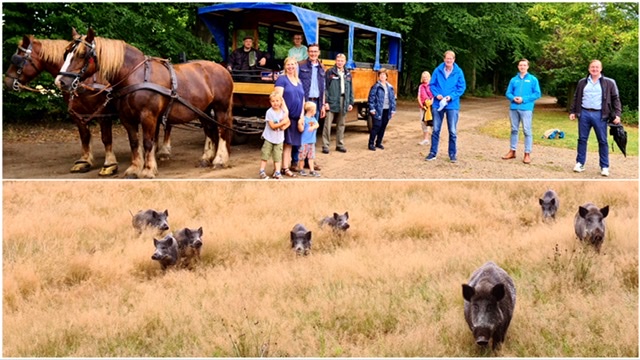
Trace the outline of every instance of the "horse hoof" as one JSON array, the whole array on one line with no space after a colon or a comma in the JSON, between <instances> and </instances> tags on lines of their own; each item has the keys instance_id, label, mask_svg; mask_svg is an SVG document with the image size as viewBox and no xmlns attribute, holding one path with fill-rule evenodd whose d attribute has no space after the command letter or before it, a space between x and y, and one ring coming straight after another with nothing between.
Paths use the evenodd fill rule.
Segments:
<instances>
[{"instance_id":1,"label":"horse hoof","mask_svg":"<svg viewBox=\"0 0 640 360\"><path fill-rule=\"evenodd\" d=\"M79 160L74 163L74 165L70 170L71 173L85 173L91 170L91 164L88 162L83 160Z\"/></svg>"},{"instance_id":2,"label":"horse hoof","mask_svg":"<svg viewBox=\"0 0 640 360\"><path fill-rule=\"evenodd\" d=\"M125 174L124 178L127 179L138 179L138 177L135 173L131 173L129 174Z\"/></svg>"},{"instance_id":3,"label":"horse hoof","mask_svg":"<svg viewBox=\"0 0 640 360\"><path fill-rule=\"evenodd\" d=\"M160 154L158 154L158 160L163 161L167 161L171 159L171 155L170 154L162 153Z\"/></svg>"},{"instance_id":4,"label":"horse hoof","mask_svg":"<svg viewBox=\"0 0 640 360\"><path fill-rule=\"evenodd\" d=\"M210 161L201 159L198 164L198 167L203 168L208 168L212 166L211 162Z\"/></svg>"},{"instance_id":5,"label":"horse hoof","mask_svg":"<svg viewBox=\"0 0 640 360\"><path fill-rule=\"evenodd\" d=\"M109 165L104 165L100 171L99 174L99 176L111 176L116 174L118 170L118 165L116 164L113 164Z\"/></svg>"}]
</instances>

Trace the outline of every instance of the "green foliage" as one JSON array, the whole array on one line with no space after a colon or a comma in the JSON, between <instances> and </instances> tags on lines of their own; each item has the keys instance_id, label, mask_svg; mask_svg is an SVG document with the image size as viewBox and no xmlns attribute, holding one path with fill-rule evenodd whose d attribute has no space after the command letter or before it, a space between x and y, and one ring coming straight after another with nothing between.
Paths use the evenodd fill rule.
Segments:
<instances>
[{"instance_id":1,"label":"green foliage","mask_svg":"<svg viewBox=\"0 0 640 360\"><path fill-rule=\"evenodd\" d=\"M528 11L528 15L546 34L541 41L542 55L538 63L550 82L549 94L558 97L561 104L572 101L569 83L574 83L587 74L588 63L593 59L602 60L604 72L610 75L609 70L613 64L635 66L634 76L629 77L629 87L637 89L633 108L637 108L638 18L638 3L536 3Z\"/></svg>"},{"instance_id":2,"label":"green foliage","mask_svg":"<svg viewBox=\"0 0 640 360\"><path fill-rule=\"evenodd\" d=\"M356 2L352 3L299 3L295 5L399 33L403 36L403 63L398 94L414 96L423 70L432 71L441 61L445 50L454 50L457 55L457 62L465 72L469 93L503 93L509 80L516 72L517 61L522 57L530 60L530 71L539 76L543 92L557 97L562 105L570 100L571 85L585 75L588 61L596 57L604 62L605 73L618 81L623 101L632 110L637 109L638 37L638 3L405 3ZM125 40L149 55L176 59L183 51L188 59L222 60L216 45L211 44L211 33L197 20L197 9L205 4L187 3L7 3L3 5L3 63L5 70L19 40L25 33L44 38L69 39L71 26L84 33L90 24L100 36ZM61 117L67 112L60 101L50 103L42 97L24 94L8 96L3 92L5 116L9 121ZM375 44L371 40L359 42L354 48L355 61L373 61ZM290 35L276 31L275 57L283 59L291 43ZM329 42L321 38L321 48L328 48ZM29 112L23 111L26 102L34 109Z\"/></svg>"},{"instance_id":3,"label":"green foliage","mask_svg":"<svg viewBox=\"0 0 640 360\"><path fill-rule=\"evenodd\" d=\"M187 59L205 59L220 61L220 56L216 46L202 41L195 34L197 10L202 4L192 3L4 3L3 8L4 23L3 30L3 68L7 69L10 63L10 58L23 35L33 35L37 38L48 39L70 39L71 28L75 27L80 33L85 33L89 26L93 27L99 36L103 37L121 39L132 45L137 47L147 55L171 58L176 63L181 52L185 52ZM14 122L31 121L35 119L54 120L67 118L66 106L60 97L46 96L36 93L15 93L3 90L3 113L5 121ZM44 74L29 85L33 86L40 84L46 89L54 88L52 79L48 74Z\"/></svg>"},{"instance_id":4,"label":"green foliage","mask_svg":"<svg viewBox=\"0 0 640 360\"><path fill-rule=\"evenodd\" d=\"M619 92L622 105L631 110L638 110L638 62L636 57L636 62L622 62L607 64L603 64L603 74L608 77L613 78L616 82Z\"/></svg>"}]
</instances>

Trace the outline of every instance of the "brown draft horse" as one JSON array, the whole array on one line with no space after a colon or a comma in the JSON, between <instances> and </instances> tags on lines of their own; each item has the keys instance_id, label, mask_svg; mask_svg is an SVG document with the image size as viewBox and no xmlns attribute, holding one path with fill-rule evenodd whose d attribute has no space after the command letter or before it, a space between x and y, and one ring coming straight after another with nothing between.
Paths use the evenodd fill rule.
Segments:
<instances>
[{"instance_id":1,"label":"brown draft horse","mask_svg":"<svg viewBox=\"0 0 640 360\"><path fill-rule=\"evenodd\" d=\"M117 159L113 151L112 140L112 120L117 117L116 107L113 101L107 102L108 92L101 91L108 82L102 80L99 73L84 81L83 91L74 96L67 92L63 92L63 98L68 107L72 119L78 128L82 149L82 154L69 171L73 173L82 173L90 171L94 162L93 152L91 146L91 132L88 125L92 118L98 121L101 129L101 138L105 148L105 159L104 164L99 173L100 176L110 176L116 173L118 169ZM64 62L64 54L69 42L65 40L58 40L36 39L32 36L25 35L12 58L12 63L5 74L4 83L6 89L16 91L24 89L34 91L26 85L38 76L41 72L45 71L56 77ZM170 138L170 128L166 128L163 145L158 153L161 158L169 158L171 149ZM81 37L77 34L73 39ZM86 89L97 89L95 91Z\"/></svg>"},{"instance_id":2,"label":"brown draft horse","mask_svg":"<svg viewBox=\"0 0 640 360\"><path fill-rule=\"evenodd\" d=\"M232 103L233 81L227 70L220 65L209 61L193 61L185 64L171 65L165 60L147 57L139 50L123 41L96 37L91 27L80 43L71 49L55 81L56 85L63 90L70 90L78 80L86 79L99 69L117 92L119 116L128 133L132 156L132 163L125 173L127 178L154 178L158 171L154 152L155 148L155 140L161 119L166 113L168 125L186 123L198 118L203 125L207 140L200 164L204 166L225 166L228 162L232 132ZM138 129L140 125L142 129L144 156L140 155ZM213 111L214 115L213 119L208 116Z\"/></svg>"},{"instance_id":3,"label":"brown draft horse","mask_svg":"<svg viewBox=\"0 0 640 360\"><path fill-rule=\"evenodd\" d=\"M100 124L102 139L105 149L105 162L99 174L103 176L111 175L117 171L117 161L112 149L112 117L117 115L113 104L108 104L99 110L106 99L106 93L96 94L89 92L84 92L73 98L69 93L63 93L64 100L68 105L71 116L78 129L82 147L82 156L75 162L70 171L73 173L89 171L93 165L94 158L91 147L91 132L88 126L88 122L83 120L83 114L88 116L93 114ZM38 40L31 36L24 36L16 53L12 58L12 63L5 74L4 83L6 89L16 91L24 89L31 89L25 86L43 71L49 72L52 76L56 77L64 61L64 53L69 41L63 40ZM94 86L94 79L87 79L87 85Z\"/></svg>"}]
</instances>

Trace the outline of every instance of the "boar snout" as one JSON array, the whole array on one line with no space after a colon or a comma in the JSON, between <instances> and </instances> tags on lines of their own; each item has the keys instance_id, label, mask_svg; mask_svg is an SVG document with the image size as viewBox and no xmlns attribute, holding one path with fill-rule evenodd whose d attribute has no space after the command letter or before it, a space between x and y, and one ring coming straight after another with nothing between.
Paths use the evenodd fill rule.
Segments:
<instances>
[{"instance_id":1,"label":"boar snout","mask_svg":"<svg viewBox=\"0 0 640 360\"><path fill-rule=\"evenodd\" d=\"M477 346L478 345L483 346L487 346L491 337L491 331L489 328L485 327L476 327L473 331Z\"/></svg>"}]
</instances>

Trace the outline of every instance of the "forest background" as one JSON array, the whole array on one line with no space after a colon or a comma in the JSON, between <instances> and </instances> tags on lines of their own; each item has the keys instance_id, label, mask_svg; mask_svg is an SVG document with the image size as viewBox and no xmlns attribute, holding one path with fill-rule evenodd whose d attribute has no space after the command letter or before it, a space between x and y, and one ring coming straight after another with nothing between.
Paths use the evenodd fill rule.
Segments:
<instances>
[{"instance_id":1,"label":"forest background","mask_svg":"<svg viewBox=\"0 0 640 360\"><path fill-rule=\"evenodd\" d=\"M480 96L503 95L509 81L517 72L517 62L522 58L530 59L530 71L540 79L543 93L557 97L560 105L566 106L571 99L577 79L587 75L588 62L593 58L602 60L605 75L617 80L624 109L626 123L637 123L638 95L638 3L399 3L359 2L355 3L294 3L296 5L402 34L404 56L398 88L400 96L413 97L423 70L432 71L441 62L444 51L453 50L457 55L456 62L463 68L467 82L467 95ZM211 34L197 16L197 9L209 3L3 3L3 69L7 69L17 45L25 34L51 39L70 39L71 26L83 33L91 25L101 37L121 39L139 48L147 55L171 58L177 62L182 53L188 59L222 60ZM64 120L68 115L61 96L42 96L36 93L18 93L3 91L3 114L5 119L18 122L36 119ZM47 73L32 85L42 84L48 89L53 81ZM285 52L292 39L280 39L276 52ZM366 49L355 49L355 57L375 56Z\"/></svg>"}]
</instances>

